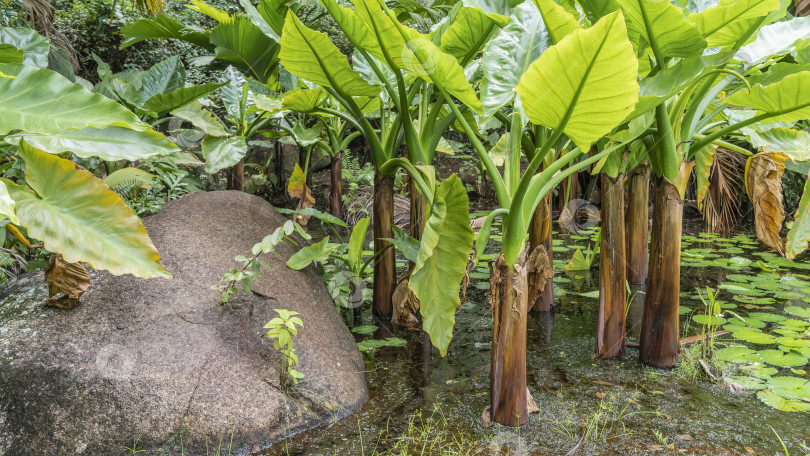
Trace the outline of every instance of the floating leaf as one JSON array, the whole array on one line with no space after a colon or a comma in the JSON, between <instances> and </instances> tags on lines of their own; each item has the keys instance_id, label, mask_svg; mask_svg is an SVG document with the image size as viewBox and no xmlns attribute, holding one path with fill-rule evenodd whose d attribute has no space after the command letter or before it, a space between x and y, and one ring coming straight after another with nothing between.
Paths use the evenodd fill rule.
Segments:
<instances>
[{"instance_id":1,"label":"floating leaf","mask_svg":"<svg viewBox=\"0 0 810 456\"><path fill-rule=\"evenodd\" d=\"M772 335L760 332L752 331L741 331L732 333L732 337L752 343L757 344L771 344L775 343L776 337Z\"/></svg>"},{"instance_id":2,"label":"floating leaf","mask_svg":"<svg viewBox=\"0 0 810 456\"><path fill-rule=\"evenodd\" d=\"M760 360L757 356L755 351L746 347L735 346L718 350L715 354L716 358L724 361L736 363L759 362Z\"/></svg>"},{"instance_id":3,"label":"floating leaf","mask_svg":"<svg viewBox=\"0 0 810 456\"><path fill-rule=\"evenodd\" d=\"M757 353L762 361L775 366L784 367L797 367L806 365L808 361L806 357L800 354L791 352L792 353L786 353L780 350L775 350L763 350Z\"/></svg>"},{"instance_id":4,"label":"floating leaf","mask_svg":"<svg viewBox=\"0 0 810 456\"><path fill-rule=\"evenodd\" d=\"M780 411L793 412L805 412L810 411L810 403L785 399L773 393L765 391L761 391L757 393L757 397L766 404Z\"/></svg>"}]
</instances>

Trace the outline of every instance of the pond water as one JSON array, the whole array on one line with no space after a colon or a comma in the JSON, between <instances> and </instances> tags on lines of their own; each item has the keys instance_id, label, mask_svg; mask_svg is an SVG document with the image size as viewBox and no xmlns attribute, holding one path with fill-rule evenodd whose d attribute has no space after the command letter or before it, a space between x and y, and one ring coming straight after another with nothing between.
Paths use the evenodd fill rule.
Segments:
<instances>
[{"instance_id":1,"label":"pond water","mask_svg":"<svg viewBox=\"0 0 810 456\"><path fill-rule=\"evenodd\" d=\"M520 429L484 426L480 417L488 404L491 316L485 293L488 276L486 263L476 268L466 302L459 311L448 357L442 359L421 331L382 325L364 312L362 324L377 324L376 339L394 336L407 340L406 346L380 348L366 355L370 400L360 412L276 443L261 454L321 455L423 454L428 455L565 455L577 446L577 454L623 455L628 454L761 455L784 454L777 433L794 456L806 454L799 444L810 441L810 413L781 411L763 402L755 391L734 392L707 379L694 365L668 370L650 369L639 364L637 349L629 348L626 360L594 360L598 280L597 269L576 274L563 272L575 249L595 245L595 233L574 236L555 233L555 312L530 314L528 321L528 387L541 412L530 415L530 424ZM810 262L791 263L764 251L750 234L737 234L728 238L696 233L684 236L682 271L682 326L685 336L700 333L702 327L691 319L705 308L696 289L718 289L722 316L733 333L716 338L715 350L739 345L751 347L750 352L770 350L808 338L810 299ZM810 365L782 367L782 358L774 366L759 362L753 368L730 363L725 369L739 383L752 382L774 406L791 408L768 390L769 377L794 377L801 383L810 379ZM628 312L628 342L636 342L644 294L636 294ZM726 350L725 357L743 356ZM357 336L358 341L371 336Z\"/></svg>"}]
</instances>

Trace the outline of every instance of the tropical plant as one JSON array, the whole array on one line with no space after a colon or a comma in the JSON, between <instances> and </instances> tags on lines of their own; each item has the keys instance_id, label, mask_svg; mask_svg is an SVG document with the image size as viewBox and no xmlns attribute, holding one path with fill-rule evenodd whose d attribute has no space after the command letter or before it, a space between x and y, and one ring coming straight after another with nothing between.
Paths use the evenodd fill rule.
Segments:
<instances>
[{"instance_id":1,"label":"tropical plant","mask_svg":"<svg viewBox=\"0 0 810 456\"><path fill-rule=\"evenodd\" d=\"M457 15L430 35L424 35L400 23L394 12L377 0L356 0L353 10L340 6L333 0L325 0L321 3L355 46L354 61L360 72L354 70L327 37L305 27L294 14L288 13L281 39L280 59L286 70L321 87L342 106L343 112L315 104L310 111L340 117L360 132L369 145L374 164L379 173L375 178L374 226L375 252L382 252L390 244L383 240L393 238L393 185L395 172L402 167L408 171L416 187L426 198L435 221L427 220L425 232L430 231L433 239L423 244L424 256L412 272L411 288L420 300L431 304L422 308L426 328L444 355L449 342L453 311L459 304L458 293L437 293L438 289L453 290L445 284L460 284L472 234L468 227L467 198L459 179L454 176L436 188L433 168L421 165L430 163L443 133L461 113L458 109L480 111L480 104L458 61L470 61L478 51L483 41L504 20L500 16L484 14L480 9L457 6ZM393 251L381 253L375 264L374 305L379 314L390 315L393 307L391 299L396 281ZM461 238L451 244L454 253L447 255L433 255L440 237L452 232L445 224L452 222ZM438 286L435 267L455 272L444 277L444 285ZM463 108L444 108L451 94L465 104ZM403 142L407 147L409 159L395 158ZM382 99L378 114L371 114L368 109ZM372 126L371 116L379 117L379 129ZM433 204L436 195L444 201L440 205ZM421 229L421 222L411 227ZM477 24L472 29L467 22ZM450 205L448 197L455 198Z\"/></svg>"},{"instance_id":2,"label":"tropical plant","mask_svg":"<svg viewBox=\"0 0 810 456\"><path fill-rule=\"evenodd\" d=\"M114 274L130 273L142 277L172 277L160 264L159 256L139 219L120 197L102 181L72 162L53 154L69 152L79 157L95 157L111 161L144 159L162 154L169 155L180 153L179 149L163 135L153 130L124 107L69 81L57 73L44 69L48 60L48 43L31 30L10 32L0 28L0 46L5 51L0 58L0 98L5 108L0 124L0 137L16 150L16 154L25 164L24 180L1 179L0 188L0 212L14 224L25 226L30 237L42 240L47 250L62 254L67 262L88 262L98 269L105 269Z\"/></svg>"},{"instance_id":3,"label":"tropical plant","mask_svg":"<svg viewBox=\"0 0 810 456\"><path fill-rule=\"evenodd\" d=\"M297 370L299 363L299 359L295 352L294 343L298 336L298 328L303 326L302 320L296 316L298 312L282 309L273 309L279 315L270 320L263 328L268 329L266 336L273 340L273 348L283 356L279 381L282 388L286 390L291 384L297 384L301 379L305 377L304 373Z\"/></svg>"},{"instance_id":4,"label":"tropical plant","mask_svg":"<svg viewBox=\"0 0 810 456\"><path fill-rule=\"evenodd\" d=\"M231 298L239 292L238 284L244 292L249 292L253 281L260 276L262 267L270 269L269 265L261 259L261 255L266 254L278 255L275 252L277 246L283 242L288 242L298 247L298 242L289 237L295 232L307 241L312 237L292 220L289 220L265 237L251 248L250 256L238 255L234 259L242 265L238 268L231 268L229 272L225 273L221 280L225 285L211 287L222 292L220 306L229 302Z\"/></svg>"}]
</instances>

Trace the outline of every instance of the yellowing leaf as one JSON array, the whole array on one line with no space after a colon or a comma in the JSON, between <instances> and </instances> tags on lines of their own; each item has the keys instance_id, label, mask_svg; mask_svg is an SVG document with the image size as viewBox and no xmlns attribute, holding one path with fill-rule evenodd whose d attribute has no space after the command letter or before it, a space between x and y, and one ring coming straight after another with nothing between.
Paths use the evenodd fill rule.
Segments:
<instances>
[{"instance_id":1,"label":"yellowing leaf","mask_svg":"<svg viewBox=\"0 0 810 456\"><path fill-rule=\"evenodd\" d=\"M97 269L104 269L115 275L127 273L143 278L172 277L160 264L160 258L145 229L136 215L123 201L120 196L89 172L78 167L72 162L30 147L23 140L19 152L26 164L26 180L32 189L3 180L16 204L16 212L22 224L27 227L30 236L43 241L46 249L63 255L66 261L73 263L81 261L87 262Z\"/></svg>"}]
</instances>

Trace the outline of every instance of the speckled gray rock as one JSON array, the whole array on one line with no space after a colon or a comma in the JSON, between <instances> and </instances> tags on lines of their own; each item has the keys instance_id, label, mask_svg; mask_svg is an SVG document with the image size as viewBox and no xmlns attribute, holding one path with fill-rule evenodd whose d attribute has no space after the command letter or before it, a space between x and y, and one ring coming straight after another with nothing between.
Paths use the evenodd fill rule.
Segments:
<instances>
[{"instance_id":1,"label":"speckled gray rock","mask_svg":"<svg viewBox=\"0 0 810 456\"><path fill-rule=\"evenodd\" d=\"M168 204L162 212L143 220L168 270L176 276L171 280L143 280L129 276L115 277L103 272L95 273L93 284L74 309L67 311L42 307L48 293L41 274L28 274L5 286L0 294L0 455L130 454L123 446L148 449L155 454L177 454L181 445L192 454L205 454L206 439L210 449L233 441L234 453L357 410L367 399L363 361L350 334L337 315L320 279L312 271L291 271L283 263L295 250L290 246L279 248L280 257L266 257L273 269L254 282L252 294L242 293L227 306L218 307L219 292L211 289L234 263L234 255L242 254L286 220L260 198L237 192L213 192L192 195ZM273 307L300 311L304 326L295 345L306 379L287 394L276 388L281 359L264 335L263 325L274 316Z\"/></svg>"}]
</instances>

